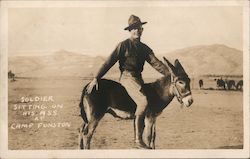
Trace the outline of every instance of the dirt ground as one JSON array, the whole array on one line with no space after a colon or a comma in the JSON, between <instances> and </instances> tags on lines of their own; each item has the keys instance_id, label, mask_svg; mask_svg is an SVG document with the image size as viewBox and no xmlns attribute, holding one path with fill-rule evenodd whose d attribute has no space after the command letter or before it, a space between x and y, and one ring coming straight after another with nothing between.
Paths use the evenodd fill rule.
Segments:
<instances>
[{"instance_id":1,"label":"dirt ground","mask_svg":"<svg viewBox=\"0 0 250 159\"><path fill-rule=\"evenodd\" d=\"M82 87L88 81L80 79L57 79L18 79L14 82L9 82L9 99L8 112L9 126L8 133L9 149L14 150L51 150L78 149L78 129L83 120L79 117L79 111L78 106L81 93ZM156 149L239 149L243 148L243 93L239 91L200 90L199 90L192 90L194 101L192 106L188 108L182 108L175 98L157 119L156 128L157 133L156 138ZM91 149L131 149L135 148L133 141L133 124L131 120L121 120L113 118L111 115L107 114L101 121L93 137ZM21 101L29 96L29 100ZM47 101L50 96L53 100ZM39 101L29 101L33 100L39 99ZM50 123L55 123L46 127ZM22 126L18 126L21 122Z\"/></svg>"}]
</instances>

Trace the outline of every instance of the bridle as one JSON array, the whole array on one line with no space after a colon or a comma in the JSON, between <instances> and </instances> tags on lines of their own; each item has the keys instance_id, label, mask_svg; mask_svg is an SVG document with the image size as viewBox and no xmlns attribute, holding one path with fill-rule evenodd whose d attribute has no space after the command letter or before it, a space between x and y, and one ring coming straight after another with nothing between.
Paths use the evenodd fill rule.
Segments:
<instances>
[{"instance_id":1,"label":"bridle","mask_svg":"<svg viewBox=\"0 0 250 159\"><path fill-rule=\"evenodd\" d=\"M191 95L191 91L189 91L184 94L180 93L180 92L176 86L176 84L178 80L178 78L174 78L173 74L172 76L171 74L171 84L173 87L175 93L174 93L178 100L181 104L183 103L182 99L190 95Z\"/></svg>"}]
</instances>

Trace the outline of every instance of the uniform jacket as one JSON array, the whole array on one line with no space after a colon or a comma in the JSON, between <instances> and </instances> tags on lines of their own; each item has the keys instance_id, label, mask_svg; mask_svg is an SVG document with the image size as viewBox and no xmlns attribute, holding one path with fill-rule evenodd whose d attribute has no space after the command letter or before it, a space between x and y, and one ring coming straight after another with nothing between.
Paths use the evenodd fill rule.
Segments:
<instances>
[{"instance_id":1,"label":"uniform jacket","mask_svg":"<svg viewBox=\"0 0 250 159\"><path fill-rule=\"evenodd\" d=\"M119 68L121 72L126 71L136 76L141 76L141 72L143 71L143 67L146 60L153 68L154 68L159 72L164 75L169 75L170 73L168 69L161 61L156 58L152 50L147 45L143 43L139 40L135 40L127 39L119 43L115 49L105 62L97 73L95 77L98 79L105 75L108 70L118 61L119 61Z\"/></svg>"}]
</instances>

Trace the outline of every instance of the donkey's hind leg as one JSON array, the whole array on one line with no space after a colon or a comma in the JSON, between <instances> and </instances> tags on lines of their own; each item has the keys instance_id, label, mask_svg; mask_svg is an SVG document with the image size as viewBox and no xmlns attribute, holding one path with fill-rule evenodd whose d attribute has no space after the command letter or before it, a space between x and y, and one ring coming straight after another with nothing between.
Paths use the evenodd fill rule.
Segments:
<instances>
[{"instance_id":1,"label":"donkey's hind leg","mask_svg":"<svg viewBox=\"0 0 250 159\"><path fill-rule=\"evenodd\" d=\"M83 149L83 131L86 124L84 123L83 123L78 130L79 130L79 149Z\"/></svg>"},{"instance_id":2,"label":"donkey's hind leg","mask_svg":"<svg viewBox=\"0 0 250 159\"><path fill-rule=\"evenodd\" d=\"M82 132L83 138L83 148L86 149L90 149L90 143L94 132L99 122L99 120L95 119L90 121L88 121L90 122L86 124L83 130L83 134Z\"/></svg>"}]
</instances>

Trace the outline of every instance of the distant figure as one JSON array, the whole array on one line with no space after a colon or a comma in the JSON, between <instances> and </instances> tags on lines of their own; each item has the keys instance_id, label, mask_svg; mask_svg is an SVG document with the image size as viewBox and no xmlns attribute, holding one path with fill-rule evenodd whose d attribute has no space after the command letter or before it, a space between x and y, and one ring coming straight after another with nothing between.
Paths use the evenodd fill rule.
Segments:
<instances>
[{"instance_id":1,"label":"distant figure","mask_svg":"<svg viewBox=\"0 0 250 159\"><path fill-rule=\"evenodd\" d=\"M199 81L199 88L202 89L203 89L203 80L201 78Z\"/></svg>"},{"instance_id":2,"label":"distant figure","mask_svg":"<svg viewBox=\"0 0 250 159\"><path fill-rule=\"evenodd\" d=\"M11 79L11 81L15 81L15 75L16 74L12 73L11 69L8 73L8 79Z\"/></svg>"},{"instance_id":3,"label":"distant figure","mask_svg":"<svg viewBox=\"0 0 250 159\"><path fill-rule=\"evenodd\" d=\"M243 88L243 80L240 80L236 85L236 90L242 90Z\"/></svg>"},{"instance_id":4,"label":"distant figure","mask_svg":"<svg viewBox=\"0 0 250 159\"><path fill-rule=\"evenodd\" d=\"M227 80L226 83L228 91L229 90L233 90L231 89L236 88L235 83L235 81L233 80Z\"/></svg>"},{"instance_id":5,"label":"distant figure","mask_svg":"<svg viewBox=\"0 0 250 159\"><path fill-rule=\"evenodd\" d=\"M226 89L226 83L225 82L222 78L220 79L215 80L217 81L217 87L220 88Z\"/></svg>"}]
</instances>

